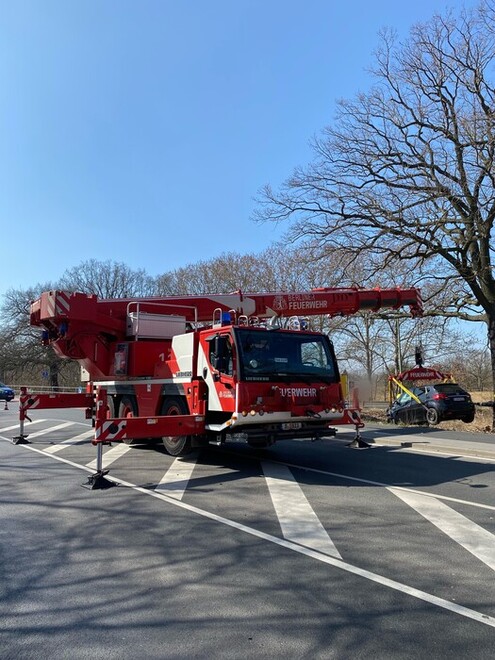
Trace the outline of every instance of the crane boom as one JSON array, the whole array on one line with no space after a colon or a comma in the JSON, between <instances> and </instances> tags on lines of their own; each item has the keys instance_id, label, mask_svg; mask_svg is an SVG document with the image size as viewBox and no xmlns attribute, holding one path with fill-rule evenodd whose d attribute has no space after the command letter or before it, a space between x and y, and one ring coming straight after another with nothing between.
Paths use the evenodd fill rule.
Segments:
<instances>
[{"instance_id":1,"label":"crane boom","mask_svg":"<svg viewBox=\"0 0 495 660\"><path fill-rule=\"evenodd\" d=\"M157 314L181 315L189 322L210 322L216 310L233 311L237 314L262 318L298 315L306 316L317 315L342 316L354 314L360 311L377 311L383 308L395 309L408 305L413 316L422 315L422 304L420 292L417 288L401 289L316 288L303 292L255 293L244 294L240 292L227 294L192 296L144 297L128 299L99 299L95 296L76 292L52 291L42 293L39 299L31 304L31 324L45 327L49 330L55 329L59 323L67 321L98 325L110 332L126 332L127 315L136 310Z\"/></svg>"}]
</instances>

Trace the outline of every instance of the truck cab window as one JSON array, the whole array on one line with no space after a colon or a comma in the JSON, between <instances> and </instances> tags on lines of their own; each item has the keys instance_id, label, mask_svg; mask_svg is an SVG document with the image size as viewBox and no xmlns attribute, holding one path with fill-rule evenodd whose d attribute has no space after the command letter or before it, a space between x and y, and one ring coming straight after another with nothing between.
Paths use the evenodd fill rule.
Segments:
<instances>
[{"instance_id":1,"label":"truck cab window","mask_svg":"<svg viewBox=\"0 0 495 660\"><path fill-rule=\"evenodd\" d=\"M233 376L233 349L232 344L229 337L227 339L224 346L224 357L222 365L221 364L222 368L219 368L219 371L226 374L226 375Z\"/></svg>"},{"instance_id":2,"label":"truck cab window","mask_svg":"<svg viewBox=\"0 0 495 660\"><path fill-rule=\"evenodd\" d=\"M230 338L227 336L217 336L210 342L209 355L209 360L213 368L219 372L233 377L233 347Z\"/></svg>"}]
</instances>

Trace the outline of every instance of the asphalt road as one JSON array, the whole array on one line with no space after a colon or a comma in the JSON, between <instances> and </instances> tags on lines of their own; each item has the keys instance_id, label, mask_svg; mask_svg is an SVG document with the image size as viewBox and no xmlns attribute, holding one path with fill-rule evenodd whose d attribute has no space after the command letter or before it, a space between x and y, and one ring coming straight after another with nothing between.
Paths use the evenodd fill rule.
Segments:
<instances>
[{"instance_id":1,"label":"asphalt road","mask_svg":"<svg viewBox=\"0 0 495 660\"><path fill-rule=\"evenodd\" d=\"M239 444L205 451L177 460L155 447L104 446L104 463L115 486L101 491L83 487L94 470L96 451L89 441L91 429L79 410L37 411L28 427L30 445L13 445L10 438L17 433L17 404L0 411L0 654L1 660L111 658L131 659L200 658L492 658L495 642L495 437L371 426L364 435L373 445L370 450L350 450L346 445L352 436L342 432L332 442L285 442L261 453Z\"/></svg>"}]
</instances>

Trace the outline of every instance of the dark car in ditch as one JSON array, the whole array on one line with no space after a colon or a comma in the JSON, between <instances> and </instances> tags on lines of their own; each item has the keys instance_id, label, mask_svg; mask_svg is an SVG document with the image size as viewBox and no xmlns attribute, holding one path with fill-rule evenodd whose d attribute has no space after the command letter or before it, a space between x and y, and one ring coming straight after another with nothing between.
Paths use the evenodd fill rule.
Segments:
<instances>
[{"instance_id":1,"label":"dark car in ditch","mask_svg":"<svg viewBox=\"0 0 495 660\"><path fill-rule=\"evenodd\" d=\"M460 420L466 423L473 422L475 414L475 407L470 394L456 383L447 382L419 387L413 387L407 392L403 392L392 404L387 411L387 418L389 422L397 423L416 424L426 423L431 425L435 425L446 420Z\"/></svg>"}]
</instances>

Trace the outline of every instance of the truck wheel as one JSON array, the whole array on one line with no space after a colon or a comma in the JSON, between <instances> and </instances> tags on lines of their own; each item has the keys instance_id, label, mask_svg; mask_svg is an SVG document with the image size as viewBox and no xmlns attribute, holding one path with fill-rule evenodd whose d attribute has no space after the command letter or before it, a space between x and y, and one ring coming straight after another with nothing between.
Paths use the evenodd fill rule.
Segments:
<instances>
[{"instance_id":1,"label":"truck wheel","mask_svg":"<svg viewBox=\"0 0 495 660\"><path fill-rule=\"evenodd\" d=\"M191 452L191 447L192 445L190 436L163 436L162 440L164 447L169 454L173 456L182 456ZM179 397L168 397L170 398L165 398L162 404L160 414L165 416L178 415L184 415L189 413L188 409L183 399Z\"/></svg>"},{"instance_id":2,"label":"truck wheel","mask_svg":"<svg viewBox=\"0 0 495 660\"><path fill-rule=\"evenodd\" d=\"M426 414L426 419L429 425L436 425L440 422L438 412L435 408L428 408Z\"/></svg>"},{"instance_id":3,"label":"truck wheel","mask_svg":"<svg viewBox=\"0 0 495 660\"><path fill-rule=\"evenodd\" d=\"M112 395L107 395L107 418L111 419L112 418L118 417L117 412L115 397Z\"/></svg>"},{"instance_id":4,"label":"truck wheel","mask_svg":"<svg viewBox=\"0 0 495 660\"><path fill-rule=\"evenodd\" d=\"M134 397L128 396L123 396L120 403L119 408L119 418L132 417L137 416L137 405ZM123 439L123 443L127 445L132 445L137 442L133 439Z\"/></svg>"}]
</instances>

